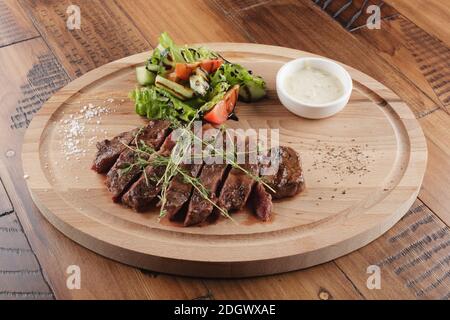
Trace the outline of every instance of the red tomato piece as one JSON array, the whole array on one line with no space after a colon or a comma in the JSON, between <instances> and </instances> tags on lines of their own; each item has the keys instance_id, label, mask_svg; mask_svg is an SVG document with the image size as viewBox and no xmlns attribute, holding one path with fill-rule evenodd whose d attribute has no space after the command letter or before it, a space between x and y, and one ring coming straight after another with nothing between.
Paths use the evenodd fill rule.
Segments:
<instances>
[{"instance_id":1,"label":"red tomato piece","mask_svg":"<svg viewBox=\"0 0 450 320\"><path fill-rule=\"evenodd\" d=\"M214 106L209 112L204 115L204 119L209 122L213 124L221 124L225 122L233 111L235 106L238 99L239 89L239 85L235 85L230 89L228 91L225 95L223 99Z\"/></svg>"}]
</instances>

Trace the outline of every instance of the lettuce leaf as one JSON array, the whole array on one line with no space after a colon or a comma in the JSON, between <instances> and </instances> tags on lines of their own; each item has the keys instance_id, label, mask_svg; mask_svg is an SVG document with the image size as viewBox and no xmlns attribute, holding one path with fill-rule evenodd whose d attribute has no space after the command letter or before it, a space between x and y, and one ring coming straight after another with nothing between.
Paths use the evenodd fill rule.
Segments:
<instances>
[{"instance_id":1,"label":"lettuce leaf","mask_svg":"<svg viewBox=\"0 0 450 320\"><path fill-rule=\"evenodd\" d=\"M231 86L238 84L241 85L251 82L262 88L265 87L265 81L261 77L253 76L250 71L241 66L241 65L229 63L225 63L212 75L211 80L213 85L219 82L227 81Z\"/></svg>"},{"instance_id":2,"label":"lettuce leaf","mask_svg":"<svg viewBox=\"0 0 450 320\"><path fill-rule=\"evenodd\" d=\"M187 122L193 119L197 114L197 110L194 108L174 97L162 88L158 88L153 86L154 87L149 87L137 88L130 92L129 96L135 103L135 109L137 114L152 119L165 119L173 121L180 121Z\"/></svg>"},{"instance_id":3,"label":"lettuce leaf","mask_svg":"<svg viewBox=\"0 0 450 320\"><path fill-rule=\"evenodd\" d=\"M224 63L211 77L211 83L213 86L221 82L225 82L232 86L238 84L240 85L240 91L239 96L245 101L255 101L265 96L266 92L266 86L265 82L261 77L252 75L251 72L240 65L236 64L228 63Z\"/></svg>"},{"instance_id":4,"label":"lettuce leaf","mask_svg":"<svg viewBox=\"0 0 450 320\"><path fill-rule=\"evenodd\" d=\"M181 53L181 48L176 45L167 33L168 32L164 32L160 35L159 40L159 42L160 46L161 46L170 52L172 59L177 63L182 63L186 62L182 54Z\"/></svg>"}]
</instances>

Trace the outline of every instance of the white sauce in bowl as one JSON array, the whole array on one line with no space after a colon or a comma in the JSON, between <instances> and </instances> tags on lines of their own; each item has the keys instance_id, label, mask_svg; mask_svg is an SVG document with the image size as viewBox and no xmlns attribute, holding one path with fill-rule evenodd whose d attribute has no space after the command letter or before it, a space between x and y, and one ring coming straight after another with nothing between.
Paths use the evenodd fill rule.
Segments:
<instances>
[{"instance_id":1,"label":"white sauce in bowl","mask_svg":"<svg viewBox=\"0 0 450 320\"><path fill-rule=\"evenodd\" d=\"M287 76L284 83L287 94L300 101L313 104L321 104L333 101L341 97L344 93L343 85L340 80L329 72L316 68L307 66L298 70Z\"/></svg>"}]
</instances>

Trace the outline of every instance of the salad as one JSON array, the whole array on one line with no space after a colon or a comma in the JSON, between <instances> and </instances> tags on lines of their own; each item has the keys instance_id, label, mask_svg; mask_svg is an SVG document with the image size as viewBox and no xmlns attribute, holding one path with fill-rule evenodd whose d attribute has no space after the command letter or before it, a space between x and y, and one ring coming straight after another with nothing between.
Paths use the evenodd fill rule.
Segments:
<instances>
[{"instance_id":1,"label":"salad","mask_svg":"<svg viewBox=\"0 0 450 320\"><path fill-rule=\"evenodd\" d=\"M237 101L252 102L263 98L266 94L266 87L265 82L261 77L253 75L251 71L237 64L231 63L215 52L203 47L177 46L167 33L162 33L159 39L159 43L144 66L136 67L137 80L140 86L135 89L130 93L130 97L135 103L136 114L152 119L165 119L173 121L189 122L193 120L202 119L213 124L222 124L228 119L234 117L234 109Z\"/></svg>"}]
</instances>

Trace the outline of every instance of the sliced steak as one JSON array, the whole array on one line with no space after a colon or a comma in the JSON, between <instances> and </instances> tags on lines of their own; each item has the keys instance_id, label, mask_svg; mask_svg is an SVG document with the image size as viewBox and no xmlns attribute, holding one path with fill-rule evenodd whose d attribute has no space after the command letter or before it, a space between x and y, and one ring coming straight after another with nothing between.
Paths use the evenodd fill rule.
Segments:
<instances>
[{"instance_id":1,"label":"sliced steak","mask_svg":"<svg viewBox=\"0 0 450 320\"><path fill-rule=\"evenodd\" d=\"M250 194L255 181L253 177L252 177L242 170L243 169L254 176L258 176L259 172L258 168L257 159L256 143L250 147L248 139L246 139L245 146L245 150L240 151L244 153L244 163L238 163L241 168L237 168L233 167L230 171L221 190L217 205L229 211L240 210L244 207Z\"/></svg>"},{"instance_id":2,"label":"sliced steak","mask_svg":"<svg viewBox=\"0 0 450 320\"><path fill-rule=\"evenodd\" d=\"M142 168L138 165L134 165L138 159L139 154L135 151L127 148L119 157L116 162L107 174L106 184L108 189L113 195L113 199L116 203L120 200L121 196L134 181L139 178L139 176L142 172ZM142 129L140 129L136 139L136 141L145 143L148 146L157 150L160 146L169 132L170 123L167 121L150 121L148 125ZM144 155L140 154L141 157L145 159L148 158Z\"/></svg>"},{"instance_id":3,"label":"sliced steak","mask_svg":"<svg viewBox=\"0 0 450 320\"><path fill-rule=\"evenodd\" d=\"M118 202L122 194L137 178L141 174L142 168L136 165L132 165L138 160L138 153L132 150L128 149L121 154L116 162L107 175L106 185L108 189L112 194L112 198L114 202Z\"/></svg>"},{"instance_id":4,"label":"sliced steak","mask_svg":"<svg viewBox=\"0 0 450 320\"><path fill-rule=\"evenodd\" d=\"M110 140L106 139L97 143L96 146L98 150L92 168L95 171L99 173L107 173L114 164L120 155L134 139L139 129L140 128L136 128L136 129L122 133Z\"/></svg>"},{"instance_id":5,"label":"sliced steak","mask_svg":"<svg viewBox=\"0 0 450 320\"><path fill-rule=\"evenodd\" d=\"M199 181L209 194L209 199L213 202L217 202L217 190L223 180L227 165L228 164L205 164L202 169L199 177ZM214 206L211 202L204 198L198 190L194 190L189 205L184 224L186 226L191 226L203 222L212 213Z\"/></svg>"},{"instance_id":6,"label":"sliced steak","mask_svg":"<svg viewBox=\"0 0 450 320\"><path fill-rule=\"evenodd\" d=\"M300 156L296 151L289 147L281 146L280 147L271 149L272 154L278 163L278 167L276 173L272 175L263 176L264 181L276 192L269 191L275 199L293 196L300 192L304 189L305 183L302 169ZM273 160L271 165L274 165Z\"/></svg>"},{"instance_id":7,"label":"sliced steak","mask_svg":"<svg viewBox=\"0 0 450 320\"><path fill-rule=\"evenodd\" d=\"M184 222L184 226L191 226L205 221L211 214L213 212L214 206L211 202L217 202L217 195L219 187L223 182L226 170L228 166L226 163L221 164L219 163L211 163L212 161L206 161L202 168L199 177L199 181L209 195L209 200L204 198L204 197L196 188L192 193L188 208ZM204 135L203 140L207 140L212 141ZM225 141L223 141L225 147Z\"/></svg>"},{"instance_id":8,"label":"sliced steak","mask_svg":"<svg viewBox=\"0 0 450 320\"><path fill-rule=\"evenodd\" d=\"M191 183L186 182L182 176L179 174L177 174L170 183L168 189L167 187L166 196L167 200L165 204L164 209L166 212L166 216L171 220L176 220L177 215L184 206L188 201L191 195L193 187ZM191 159L192 164L182 164L180 167L184 172L192 177L196 178L199 174L204 163L198 164L194 163L194 159ZM202 133L204 133L210 129L215 129L210 124L206 124L202 126ZM195 149L191 150L191 154L195 154ZM197 131L197 137L199 134Z\"/></svg>"},{"instance_id":9,"label":"sliced steak","mask_svg":"<svg viewBox=\"0 0 450 320\"><path fill-rule=\"evenodd\" d=\"M150 164L145 168L145 172L140 177L129 189L122 197L122 202L126 205L134 209L135 211L140 212L147 210L161 190L162 185L157 183L163 175L166 169L166 165L154 165ZM168 157L176 143L169 134L156 156L150 157L149 162L151 163L158 155Z\"/></svg>"},{"instance_id":10,"label":"sliced steak","mask_svg":"<svg viewBox=\"0 0 450 320\"><path fill-rule=\"evenodd\" d=\"M267 192L263 184L259 183L255 183L250 197L250 201L257 217L264 221L269 220L271 216L273 204L272 202L272 198L271 194Z\"/></svg>"},{"instance_id":11,"label":"sliced steak","mask_svg":"<svg viewBox=\"0 0 450 320\"><path fill-rule=\"evenodd\" d=\"M169 133L171 124L169 121L163 120L151 120L144 128L140 130L136 139L137 142L142 141L148 146L156 150L158 150L165 140Z\"/></svg>"},{"instance_id":12,"label":"sliced steak","mask_svg":"<svg viewBox=\"0 0 450 320\"><path fill-rule=\"evenodd\" d=\"M170 183L166 193L167 201L164 207L167 216L170 220L174 220L177 214L183 207L187 202L191 195L193 187L190 183L184 181L184 178L180 175L176 175ZM202 164L185 164L181 166L182 170L192 177L197 177L202 167Z\"/></svg>"}]
</instances>

